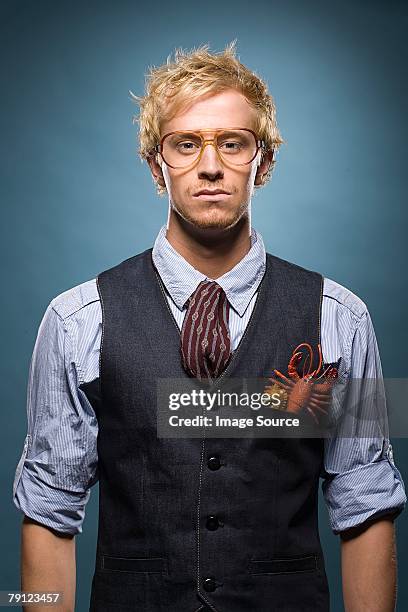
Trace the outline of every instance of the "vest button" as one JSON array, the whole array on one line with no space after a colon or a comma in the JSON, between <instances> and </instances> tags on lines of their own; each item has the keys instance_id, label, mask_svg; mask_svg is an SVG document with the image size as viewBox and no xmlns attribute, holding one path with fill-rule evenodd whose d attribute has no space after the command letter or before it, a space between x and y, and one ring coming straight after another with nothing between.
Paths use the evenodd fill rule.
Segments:
<instances>
[{"instance_id":1,"label":"vest button","mask_svg":"<svg viewBox=\"0 0 408 612\"><path fill-rule=\"evenodd\" d=\"M209 469L213 470L214 471L219 469L221 464L220 465L220 460L218 456L211 456L208 460L207 464Z\"/></svg>"},{"instance_id":2,"label":"vest button","mask_svg":"<svg viewBox=\"0 0 408 612\"><path fill-rule=\"evenodd\" d=\"M209 577L204 580L203 585L204 589L208 592L212 592L216 589L216 585L215 580L214 578Z\"/></svg>"},{"instance_id":3,"label":"vest button","mask_svg":"<svg viewBox=\"0 0 408 612\"><path fill-rule=\"evenodd\" d=\"M219 525L219 521L217 517L212 515L208 517L206 523L206 528L209 530L214 530L218 529Z\"/></svg>"}]
</instances>

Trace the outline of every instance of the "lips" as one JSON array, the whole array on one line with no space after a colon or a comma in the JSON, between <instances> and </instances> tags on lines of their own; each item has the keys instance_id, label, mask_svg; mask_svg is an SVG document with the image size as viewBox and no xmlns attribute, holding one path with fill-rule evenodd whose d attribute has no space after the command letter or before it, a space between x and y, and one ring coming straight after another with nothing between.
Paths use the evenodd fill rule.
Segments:
<instances>
[{"instance_id":1,"label":"lips","mask_svg":"<svg viewBox=\"0 0 408 612\"><path fill-rule=\"evenodd\" d=\"M193 195L197 197L201 195L207 195L211 196L220 195L230 195L230 193L224 190L219 189L213 190L204 189L197 192L193 194Z\"/></svg>"}]
</instances>

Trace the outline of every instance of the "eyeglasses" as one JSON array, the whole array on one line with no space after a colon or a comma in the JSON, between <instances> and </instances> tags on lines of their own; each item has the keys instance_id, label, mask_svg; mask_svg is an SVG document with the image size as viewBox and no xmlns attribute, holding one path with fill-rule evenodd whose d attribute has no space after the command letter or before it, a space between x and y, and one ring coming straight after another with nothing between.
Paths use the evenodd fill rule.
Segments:
<instances>
[{"instance_id":1,"label":"eyeglasses","mask_svg":"<svg viewBox=\"0 0 408 612\"><path fill-rule=\"evenodd\" d=\"M252 130L244 128L224 128L220 129L206 129L195 131L180 130L171 132L163 136L159 144L155 146L154 151L160 154L164 162L172 168L185 168L199 162L206 146L210 144L214 146L220 161L239 166L249 164L254 160L259 150L265 146L264 141L257 138L256 134ZM208 132L215 133L214 138L206 139L204 135Z\"/></svg>"}]
</instances>

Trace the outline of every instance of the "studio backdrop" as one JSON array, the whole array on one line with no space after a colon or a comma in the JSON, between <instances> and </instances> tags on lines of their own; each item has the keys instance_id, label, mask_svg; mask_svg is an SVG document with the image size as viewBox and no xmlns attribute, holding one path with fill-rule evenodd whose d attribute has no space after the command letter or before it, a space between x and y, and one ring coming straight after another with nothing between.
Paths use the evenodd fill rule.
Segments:
<instances>
[{"instance_id":1,"label":"studio backdrop","mask_svg":"<svg viewBox=\"0 0 408 612\"><path fill-rule=\"evenodd\" d=\"M374 324L385 377L402 379L408 376L406 307L407 301L407 120L407 6L403 2L352 1L333 2L210 0L203 4L182 1L149 3L94 1L87 2L2 0L0 8L0 52L2 92L0 97L2 298L0 323L2 327L1 496L0 520L1 528L0 590L19 589L20 528L22 517L12 502L12 483L26 433L26 395L29 363L40 321L51 298L151 246L160 227L166 222L167 200L157 196L147 165L138 158L137 126L131 120L137 111L128 90L142 96L148 66L161 65L176 48L191 49L208 42L212 51L219 51L236 38L238 58L266 81L276 103L278 125L284 140L270 184L254 195L252 225L262 233L267 251L309 269L316 270L352 290L366 303ZM87 610L95 557L98 487L94 485L81 534L77 538L77 611ZM320 527L334 612L342 611L339 538L332 534L320 490ZM399 570L398 611L408 607L408 584L402 578L408 570L408 523L404 511L396 521ZM408 475L408 445L405 437L392 437L394 457L404 477Z\"/></svg>"}]
</instances>

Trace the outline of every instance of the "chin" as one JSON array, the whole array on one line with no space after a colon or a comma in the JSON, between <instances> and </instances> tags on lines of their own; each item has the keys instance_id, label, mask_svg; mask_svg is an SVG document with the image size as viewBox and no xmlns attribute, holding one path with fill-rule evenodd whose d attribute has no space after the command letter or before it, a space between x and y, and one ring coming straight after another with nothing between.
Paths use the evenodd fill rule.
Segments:
<instances>
[{"instance_id":1,"label":"chin","mask_svg":"<svg viewBox=\"0 0 408 612\"><path fill-rule=\"evenodd\" d=\"M201 215L184 216L184 219L200 229L227 229L234 226L239 220L241 216L227 216L225 214L221 215Z\"/></svg>"},{"instance_id":2,"label":"chin","mask_svg":"<svg viewBox=\"0 0 408 612\"><path fill-rule=\"evenodd\" d=\"M245 211L240 209L235 211L231 211L227 212L219 209L210 211L206 211L201 214L195 214L177 206L176 210L183 219L198 228L203 229L228 229L234 226L242 217Z\"/></svg>"}]
</instances>

